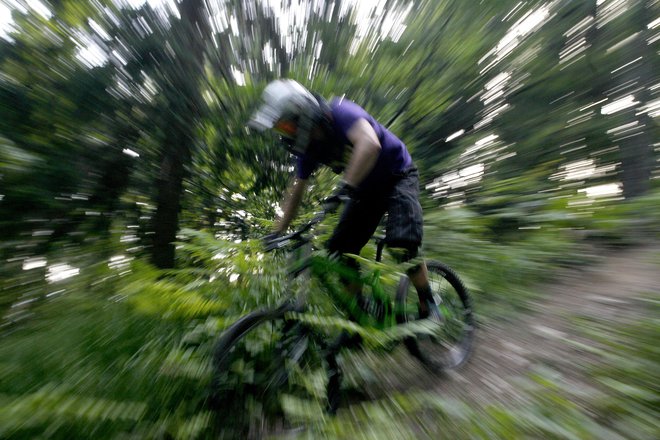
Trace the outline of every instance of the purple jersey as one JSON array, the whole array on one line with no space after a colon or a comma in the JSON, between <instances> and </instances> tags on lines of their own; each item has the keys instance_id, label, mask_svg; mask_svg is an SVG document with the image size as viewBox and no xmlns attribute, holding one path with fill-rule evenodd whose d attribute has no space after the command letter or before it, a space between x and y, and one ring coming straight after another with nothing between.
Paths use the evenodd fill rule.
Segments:
<instances>
[{"instance_id":1,"label":"purple jersey","mask_svg":"<svg viewBox=\"0 0 660 440\"><path fill-rule=\"evenodd\" d=\"M380 124L360 106L348 100L340 98L334 98L330 104L333 118L333 126L338 143L352 147L346 135L351 127L361 118L366 120L373 128L379 140L381 147L378 159L373 168L360 185L360 189L368 189L377 188L388 180L394 174L399 173L412 166L412 160L404 143L388 130ZM315 154L306 154L298 158L297 176L302 179L307 179L320 164ZM337 170L336 164L327 164ZM309 150L313 150L315 146L311 145Z\"/></svg>"}]
</instances>

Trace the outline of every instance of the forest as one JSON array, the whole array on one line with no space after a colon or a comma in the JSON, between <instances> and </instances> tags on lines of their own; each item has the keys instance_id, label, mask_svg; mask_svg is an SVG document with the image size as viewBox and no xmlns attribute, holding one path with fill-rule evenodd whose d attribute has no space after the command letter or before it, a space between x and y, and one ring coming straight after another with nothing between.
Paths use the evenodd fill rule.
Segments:
<instances>
[{"instance_id":1,"label":"forest","mask_svg":"<svg viewBox=\"0 0 660 440\"><path fill-rule=\"evenodd\" d=\"M0 438L276 438L659 439L660 225L660 0L1 0L0 5ZM398 337L365 329L370 348L343 354L346 397L335 416L324 413L325 396L316 370L297 374L297 394L283 389L267 403L246 391L261 375L248 361L226 382L238 396L227 411L207 406L213 345L223 330L251 311L278 303L287 293L281 254L264 252L261 239L272 230L296 162L271 133L258 133L246 125L267 83L289 77L325 97L345 97L359 104L406 143L420 174L420 194L424 215L424 256L446 262L460 275L474 298L478 346L467 365L448 375L432 376L402 350L385 353L381 346ZM294 227L310 219L341 178L325 168L315 174ZM319 328L351 328L347 318L334 309L320 287L316 295ZM333 216L319 230L318 244L338 220ZM400 268L390 267L392 280L398 279ZM536 340L525 328L543 333Z\"/></svg>"}]
</instances>

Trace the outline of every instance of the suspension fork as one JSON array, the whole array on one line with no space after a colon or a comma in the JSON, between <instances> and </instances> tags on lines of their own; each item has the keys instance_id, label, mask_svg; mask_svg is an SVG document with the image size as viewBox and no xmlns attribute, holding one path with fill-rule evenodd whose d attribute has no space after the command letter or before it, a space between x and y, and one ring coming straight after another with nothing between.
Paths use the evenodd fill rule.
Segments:
<instances>
[{"instance_id":1,"label":"suspension fork","mask_svg":"<svg viewBox=\"0 0 660 440\"><path fill-rule=\"evenodd\" d=\"M292 248L287 257L287 262L288 272L287 274L289 289L290 291L295 279L302 279L307 282L310 278L312 246L309 241L301 241ZM296 310L300 311L304 308L307 301L308 290L306 285L305 288L301 289L294 298Z\"/></svg>"}]
</instances>

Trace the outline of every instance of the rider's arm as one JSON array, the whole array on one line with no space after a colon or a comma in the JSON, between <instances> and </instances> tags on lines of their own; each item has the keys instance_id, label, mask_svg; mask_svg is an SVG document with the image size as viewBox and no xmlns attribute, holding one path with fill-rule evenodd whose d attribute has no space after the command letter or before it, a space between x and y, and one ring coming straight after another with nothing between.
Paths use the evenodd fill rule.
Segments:
<instances>
[{"instance_id":1,"label":"rider's arm","mask_svg":"<svg viewBox=\"0 0 660 440\"><path fill-rule=\"evenodd\" d=\"M353 146L353 150L347 167L344 176L346 183L356 188L371 171L377 160L381 150L381 146L377 136L372 126L363 118L359 118L351 127L347 133L347 137Z\"/></svg>"},{"instance_id":2,"label":"rider's arm","mask_svg":"<svg viewBox=\"0 0 660 440\"><path fill-rule=\"evenodd\" d=\"M282 233L287 229L290 223L295 217L298 208L302 200L307 184L307 180L295 177L293 181L289 186L286 196L283 203L283 213L282 217L278 219L275 225L275 232Z\"/></svg>"}]
</instances>

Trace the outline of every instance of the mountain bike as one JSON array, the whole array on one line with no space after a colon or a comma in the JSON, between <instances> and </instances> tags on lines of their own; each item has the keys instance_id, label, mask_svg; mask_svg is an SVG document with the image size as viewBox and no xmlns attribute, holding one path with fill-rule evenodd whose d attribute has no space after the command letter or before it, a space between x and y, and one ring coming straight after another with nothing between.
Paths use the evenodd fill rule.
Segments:
<instances>
[{"instance_id":1,"label":"mountain bike","mask_svg":"<svg viewBox=\"0 0 660 440\"><path fill-rule=\"evenodd\" d=\"M342 349L360 347L366 329L381 334L404 329L401 339L409 352L431 371L439 372L461 366L470 356L474 334L474 320L471 297L456 273L445 264L435 261L426 261L435 304L441 315L437 319L421 318L418 311L419 299L407 276L401 276L394 296L381 286L378 270L362 281L368 288L363 288L362 303L344 289L333 287L332 277L348 276L349 270L340 262L314 254L312 229L325 218L326 212L320 212L295 232L272 241L272 248L286 252L287 268L287 298L276 307L257 310L247 314L228 327L216 342L213 355L213 375L210 400L216 409L227 410L239 399L249 395L254 405L259 405L263 411L276 410L279 395L284 389L292 393L302 389L327 402L326 408L331 414L339 407L342 372L337 357ZM318 329L318 322L334 322L332 316L317 316L314 310L310 311L308 300L315 286L323 286L353 326L339 329L339 335L330 335ZM381 262L385 243L383 237L376 237L375 262ZM325 380L318 380L318 370L324 372Z\"/></svg>"}]
</instances>

